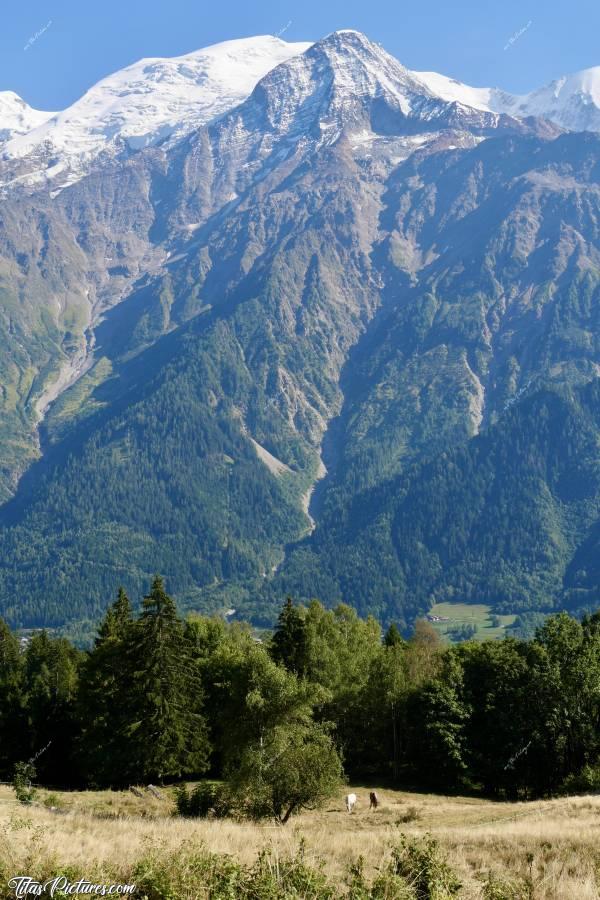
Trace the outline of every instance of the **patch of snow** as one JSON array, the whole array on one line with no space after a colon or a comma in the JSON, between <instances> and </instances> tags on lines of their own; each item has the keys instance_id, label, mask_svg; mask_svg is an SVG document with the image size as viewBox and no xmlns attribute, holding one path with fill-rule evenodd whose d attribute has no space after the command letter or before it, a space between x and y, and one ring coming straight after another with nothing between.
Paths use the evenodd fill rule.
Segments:
<instances>
[{"instance_id":1,"label":"patch of snow","mask_svg":"<svg viewBox=\"0 0 600 900\"><path fill-rule=\"evenodd\" d=\"M56 113L50 112L38 111L29 106L22 98L12 91L1 91L0 96L0 142L7 141L16 136L28 133L33 129L42 125Z\"/></svg>"},{"instance_id":2,"label":"patch of snow","mask_svg":"<svg viewBox=\"0 0 600 900\"><path fill-rule=\"evenodd\" d=\"M411 75L436 96L448 102L457 102L472 108L487 112L498 111L493 108L492 99L493 89L485 88L474 88L448 77L435 72L426 72L414 71Z\"/></svg>"}]
</instances>

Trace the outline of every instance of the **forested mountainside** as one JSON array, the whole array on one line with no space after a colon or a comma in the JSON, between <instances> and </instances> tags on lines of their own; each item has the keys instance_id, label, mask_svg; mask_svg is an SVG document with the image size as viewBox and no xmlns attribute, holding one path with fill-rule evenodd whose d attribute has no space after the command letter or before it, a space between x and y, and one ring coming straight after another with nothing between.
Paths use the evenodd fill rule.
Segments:
<instances>
[{"instance_id":1,"label":"forested mountainside","mask_svg":"<svg viewBox=\"0 0 600 900\"><path fill-rule=\"evenodd\" d=\"M2 359L0 611L11 624L34 626L99 616L118 581L135 595L158 569L183 606L205 611L232 607L258 622L271 623L284 593L340 601L406 626L435 599L484 600L505 611L596 605L596 548L599 514L598 282L600 275L600 135L564 132L544 119L520 119L446 99L360 34L340 31L276 66L240 101L184 133L138 148L101 149L85 166L40 186L36 166L51 164L47 143L0 161L0 286Z\"/></svg>"}]
</instances>

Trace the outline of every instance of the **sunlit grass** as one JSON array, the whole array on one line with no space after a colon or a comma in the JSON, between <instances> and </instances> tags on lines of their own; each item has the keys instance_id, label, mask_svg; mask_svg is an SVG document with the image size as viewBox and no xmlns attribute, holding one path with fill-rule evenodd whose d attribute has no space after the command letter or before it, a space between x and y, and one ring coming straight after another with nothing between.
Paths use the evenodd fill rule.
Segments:
<instances>
[{"instance_id":1,"label":"sunlit grass","mask_svg":"<svg viewBox=\"0 0 600 900\"><path fill-rule=\"evenodd\" d=\"M600 797L592 796L527 803L498 803L472 798L460 798L386 790L378 791L381 807L369 812L368 788L354 787L360 801L352 816L344 810L343 791L321 810L303 813L285 827L228 820L187 820L174 817L171 790L162 788L159 800L144 790L142 799L129 792L39 792L37 806L25 807L16 803L9 788L0 788L0 821L3 870L49 876L64 869L103 881L127 881L137 861L153 847L165 852L178 852L182 845L230 855L244 863L251 863L265 846L278 855L295 852L304 838L308 860L324 860L326 873L342 882L350 864L363 855L368 870L373 873L388 860L390 847L402 832L411 835L432 834L440 843L463 882L462 898L482 897L482 878L490 871L509 878L529 878L535 887L535 897L586 900L599 897L596 881L600 866ZM44 807L44 802L57 806L56 811Z\"/></svg>"}]
</instances>

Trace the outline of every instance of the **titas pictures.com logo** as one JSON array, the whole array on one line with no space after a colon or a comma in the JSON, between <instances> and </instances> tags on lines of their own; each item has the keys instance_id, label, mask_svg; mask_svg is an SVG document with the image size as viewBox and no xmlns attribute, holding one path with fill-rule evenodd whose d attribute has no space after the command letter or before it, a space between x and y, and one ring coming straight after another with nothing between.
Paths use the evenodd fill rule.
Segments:
<instances>
[{"instance_id":1,"label":"titas pictures.com logo","mask_svg":"<svg viewBox=\"0 0 600 900\"><path fill-rule=\"evenodd\" d=\"M28 876L16 876L10 879L8 883L9 888L14 891L16 898L24 898L30 896L40 896L47 895L52 898L56 895L124 896L132 895L135 890L135 884L98 884L82 879L71 883L65 876L61 875L41 883Z\"/></svg>"}]
</instances>

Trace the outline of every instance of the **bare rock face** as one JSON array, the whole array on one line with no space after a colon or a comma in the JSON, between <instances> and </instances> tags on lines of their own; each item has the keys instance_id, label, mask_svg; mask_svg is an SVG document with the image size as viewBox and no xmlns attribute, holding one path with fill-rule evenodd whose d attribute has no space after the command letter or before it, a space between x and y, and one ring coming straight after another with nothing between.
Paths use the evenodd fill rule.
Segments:
<instances>
[{"instance_id":1,"label":"bare rock face","mask_svg":"<svg viewBox=\"0 0 600 900\"><path fill-rule=\"evenodd\" d=\"M268 622L281 591L353 602L362 609L405 622L434 596L490 597L513 604L557 602L564 594L569 563L599 513L595 490L582 499L570 457L548 458L558 439L552 430L523 432L519 416L534 402L542 420L556 422L592 469L598 329L600 136L566 133L546 120L517 116L407 69L358 32L339 32L302 47L263 37L242 48L236 42L173 61L145 61L99 84L73 108L0 146L0 340L2 344L0 458L0 595L30 599L0 611L14 622L49 624L96 615L120 582L137 592L152 571L163 570L182 603L204 610L230 606ZM503 511L518 492L536 538L511 540ZM510 452L529 458L537 474L533 487L524 469L505 470ZM464 525L453 535L447 517L435 513L436 496ZM186 78L203 103L184 105ZM489 539L471 553L468 540L488 529ZM497 478L508 486L506 496L487 488ZM158 82L153 105L141 88Z\"/></svg>"}]
</instances>

